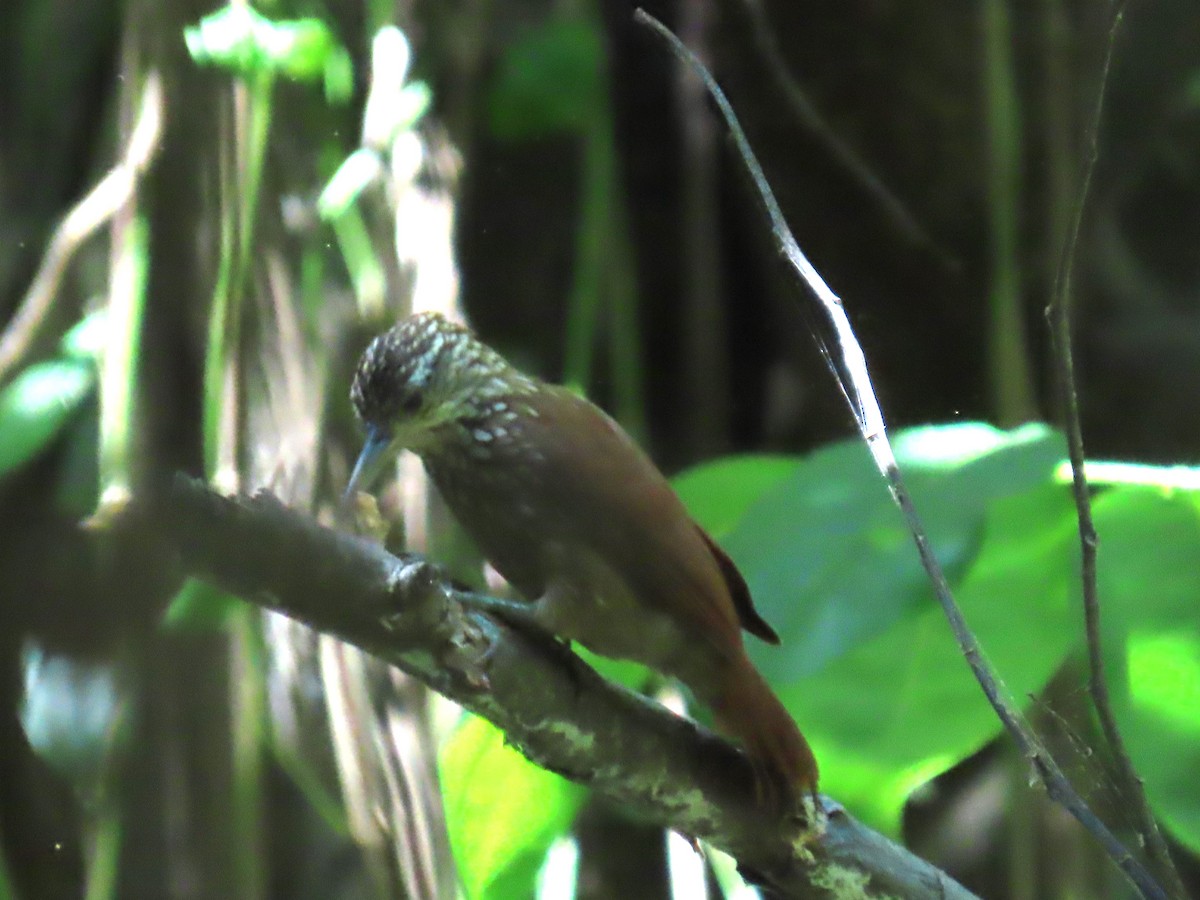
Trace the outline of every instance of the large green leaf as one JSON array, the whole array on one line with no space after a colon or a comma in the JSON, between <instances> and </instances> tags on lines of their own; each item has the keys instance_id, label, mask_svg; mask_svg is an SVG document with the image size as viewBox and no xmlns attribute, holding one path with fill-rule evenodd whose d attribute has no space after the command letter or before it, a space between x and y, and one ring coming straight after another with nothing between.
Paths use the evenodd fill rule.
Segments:
<instances>
[{"instance_id":1,"label":"large green leaf","mask_svg":"<svg viewBox=\"0 0 1200 900\"><path fill-rule=\"evenodd\" d=\"M73 359L59 359L35 364L24 370L0 392L0 478L36 456L59 434L94 387L96 370L92 363Z\"/></svg>"},{"instance_id":2,"label":"large green leaf","mask_svg":"<svg viewBox=\"0 0 1200 900\"><path fill-rule=\"evenodd\" d=\"M533 764L505 742L503 733L482 718L468 716L441 750L440 765L448 829L459 873L469 898L532 897L538 871L552 842L569 828L585 796L583 789Z\"/></svg>"},{"instance_id":3,"label":"large green leaf","mask_svg":"<svg viewBox=\"0 0 1200 900\"><path fill-rule=\"evenodd\" d=\"M903 802L912 789L977 750L1000 732L999 723L968 668L939 607L925 604L917 613L895 621L891 627L857 646L811 677L789 680L771 676L787 664L762 666L813 745L823 765L823 787L880 828L896 831ZM957 599L990 660L1014 696L1020 698L1043 687L1076 640L1074 522L1068 497L1060 487L1045 486L995 502L987 515L978 555L955 589Z\"/></svg>"},{"instance_id":4,"label":"large green leaf","mask_svg":"<svg viewBox=\"0 0 1200 900\"><path fill-rule=\"evenodd\" d=\"M272 20L258 13L248 5L232 4L204 17L196 26L184 28L185 42L189 53L197 64L220 66L243 76L280 74L298 82L324 81L327 98L334 103L347 102L353 89L353 72L349 54L326 24L318 19Z\"/></svg>"},{"instance_id":5,"label":"large green leaf","mask_svg":"<svg viewBox=\"0 0 1200 900\"><path fill-rule=\"evenodd\" d=\"M1113 693L1122 732L1156 813L1179 839L1194 850L1200 849L1200 670L1200 526L1195 495L1126 487L1106 491L1095 503L1096 526L1101 539L1098 557L1099 591Z\"/></svg>"},{"instance_id":6,"label":"large green leaf","mask_svg":"<svg viewBox=\"0 0 1200 900\"><path fill-rule=\"evenodd\" d=\"M803 460L791 476L774 485L751 506L723 543L740 567L760 611L782 636L788 655L771 654L769 664L776 679L788 681L816 673L846 653L920 611L931 597L912 539L861 441L853 440L826 447ZM978 554L987 510L999 499L1017 495L1049 482L1063 449L1060 437L1043 427L1027 427L1008 433L974 423L907 430L897 437L897 455L939 561L951 579L958 579Z\"/></svg>"},{"instance_id":7,"label":"large green leaf","mask_svg":"<svg viewBox=\"0 0 1200 900\"><path fill-rule=\"evenodd\" d=\"M745 576L759 608L781 633L784 648L751 645L752 655L807 734L824 765L823 785L882 828L896 829L903 800L915 786L956 763L999 733L999 724L968 669L931 592L906 528L861 442L855 440L825 448L800 461L775 458L758 471L752 459L723 461L692 471L680 480L682 494L699 521L718 533ZM1074 573L1073 510L1066 490L1052 481L1063 450L1059 436L1038 425L1007 432L976 423L911 429L896 436L897 454L934 548L988 653L1019 697L1042 686L1064 657L1076 635L1076 621L1066 612ZM1028 635L1029 622L1038 622L1035 636Z\"/></svg>"},{"instance_id":8,"label":"large green leaf","mask_svg":"<svg viewBox=\"0 0 1200 900\"><path fill-rule=\"evenodd\" d=\"M695 519L702 524L714 538L722 538L737 525L751 505L766 492L797 471L803 464L799 458L786 456L748 455L724 458L689 469L674 478L673 486Z\"/></svg>"}]
</instances>

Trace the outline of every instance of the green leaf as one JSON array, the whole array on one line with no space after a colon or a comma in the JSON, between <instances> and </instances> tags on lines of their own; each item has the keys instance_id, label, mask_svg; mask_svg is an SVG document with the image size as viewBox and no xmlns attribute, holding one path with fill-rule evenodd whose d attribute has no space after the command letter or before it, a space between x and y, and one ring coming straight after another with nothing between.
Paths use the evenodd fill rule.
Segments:
<instances>
[{"instance_id":1,"label":"green leaf","mask_svg":"<svg viewBox=\"0 0 1200 900\"><path fill-rule=\"evenodd\" d=\"M405 85L397 95L396 108L392 111L395 118L397 131L409 130L415 126L428 110L432 103L432 92L429 86L423 81L414 81Z\"/></svg>"},{"instance_id":2,"label":"green leaf","mask_svg":"<svg viewBox=\"0 0 1200 900\"><path fill-rule=\"evenodd\" d=\"M352 99L354 90L354 68L349 52L338 44L328 53L322 72L322 81L325 98L330 105L344 105Z\"/></svg>"},{"instance_id":3,"label":"green leaf","mask_svg":"<svg viewBox=\"0 0 1200 900\"><path fill-rule=\"evenodd\" d=\"M60 341L60 350L63 355L69 358L82 361L95 361L99 359L107 343L109 335L108 326L108 307L102 307L87 315L69 330Z\"/></svg>"},{"instance_id":4,"label":"green leaf","mask_svg":"<svg viewBox=\"0 0 1200 900\"><path fill-rule=\"evenodd\" d=\"M326 221L332 220L344 214L370 184L384 174L384 164L378 153L372 149L360 148L352 153L344 160L320 194L317 201L317 207L320 218Z\"/></svg>"},{"instance_id":5,"label":"green leaf","mask_svg":"<svg viewBox=\"0 0 1200 900\"><path fill-rule=\"evenodd\" d=\"M857 439L825 448L804 459L771 458L758 470L753 458L724 460L685 474L677 484L699 522L717 533L747 579L758 608L784 638L782 650L751 642L750 652L812 743L823 766L823 785L879 827L895 831L903 802L912 789L975 751L999 732L1000 726L971 674L932 595L911 538L864 446ZM1041 425L1005 432L977 422L906 430L895 437L897 456L935 549L978 636L1017 696L1040 687L1059 664L1077 636L1077 621L1067 610L1074 583L1074 514L1067 490L1052 479L1063 452L1061 438ZM1029 636L1028 622L1037 622L1036 635Z\"/></svg>"},{"instance_id":6,"label":"green leaf","mask_svg":"<svg viewBox=\"0 0 1200 900\"><path fill-rule=\"evenodd\" d=\"M0 477L23 465L44 450L62 430L94 388L96 378L95 367L90 363L67 359L42 362L28 367L0 392Z\"/></svg>"},{"instance_id":7,"label":"green leaf","mask_svg":"<svg viewBox=\"0 0 1200 900\"><path fill-rule=\"evenodd\" d=\"M645 691L648 685L662 681L662 677L646 666L629 660L620 660L601 656L589 650L581 644L576 643L571 647L579 657L607 680L617 683L634 691Z\"/></svg>"},{"instance_id":8,"label":"green leaf","mask_svg":"<svg viewBox=\"0 0 1200 900\"><path fill-rule=\"evenodd\" d=\"M1000 725L955 643L940 607L925 603L921 609L851 650L811 677L789 680L772 679L785 703L809 738L822 765L822 786L876 826L896 834L903 802L914 788L979 749L1000 732ZM979 553L956 587L956 596L969 623L1012 696L1022 698L1042 688L1077 639L1075 525L1072 504L1062 488L1047 486L995 502L986 517ZM759 654L770 677L767 653Z\"/></svg>"},{"instance_id":9,"label":"green leaf","mask_svg":"<svg viewBox=\"0 0 1200 900\"><path fill-rule=\"evenodd\" d=\"M242 76L281 75L300 82L323 81L330 101L345 101L352 91L352 69L348 53L324 22L311 18L277 21L266 18L247 5L230 5L202 19L197 26L186 28L184 35L188 51L197 64L219 66Z\"/></svg>"},{"instance_id":10,"label":"green leaf","mask_svg":"<svg viewBox=\"0 0 1200 900\"><path fill-rule=\"evenodd\" d=\"M768 490L796 471L803 463L795 457L761 455L729 457L689 469L674 478L673 486L693 516L715 538L722 538L741 520L748 508Z\"/></svg>"},{"instance_id":11,"label":"green leaf","mask_svg":"<svg viewBox=\"0 0 1200 900\"><path fill-rule=\"evenodd\" d=\"M547 22L510 46L501 61L489 97L489 118L492 134L503 140L527 140L565 132L582 131L597 117L603 101L602 69L605 63L601 36L593 25L583 21L560 19Z\"/></svg>"},{"instance_id":12,"label":"green leaf","mask_svg":"<svg viewBox=\"0 0 1200 900\"><path fill-rule=\"evenodd\" d=\"M810 675L928 605L931 597L926 576L902 518L861 441L855 439L821 449L803 461L793 475L769 488L722 543L741 569L761 614L779 631L789 654L763 655L769 677L786 681ZM951 581L960 577L979 552L987 510L998 500L1051 482L1053 471L1064 450L1060 437L1044 428L1023 428L1009 433L975 424L908 429L897 437L898 458L936 554Z\"/></svg>"},{"instance_id":13,"label":"green leaf","mask_svg":"<svg viewBox=\"0 0 1200 900\"><path fill-rule=\"evenodd\" d=\"M479 717L468 716L442 749L439 763L450 841L468 898L532 896L538 871L550 845L569 828L586 794L583 789L537 766L506 744L501 731Z\"/></svg>"},{"instance_id":14,"label":"green leaf","mask_svg":"<svg viewBox=\"0 0 1200 900\"><path fill-rule=\"evenodd\" d=\"M1200 785L1195 773L1200 770L1200 565L1200 523L1194 495L1135 488L1118 488L1103 493L1094 504L1095 524L1101 540L1098 555L1098 585L1111 687L1120 727L1155 812L1177 838L1193 850L1200 850Z\"/></svg>"}]
</instances>

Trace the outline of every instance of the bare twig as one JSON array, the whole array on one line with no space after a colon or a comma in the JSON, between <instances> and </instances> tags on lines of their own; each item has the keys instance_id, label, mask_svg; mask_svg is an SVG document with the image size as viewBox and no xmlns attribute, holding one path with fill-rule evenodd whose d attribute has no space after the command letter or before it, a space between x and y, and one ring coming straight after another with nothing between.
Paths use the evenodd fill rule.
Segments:
<instances>
[{"instance_id":1,"label":"bare twig","mask_svg":"<svg viewBox=\"0 0 1200 900\"><path fill-rule=\"evenodd\" d=\"M158 148L162 130L163 94L160 79L153 72L146 80L138 106L137 118L122 158L83 199L72 208L56 227L38 270L20 306L0 337L0 385L8 380L25 359L39 337L55 298L64 272L78 248L130 201L138 180L152 160Z\"/></svg>"},{"instance_id":2,"label":"bare twig","mask_svg":"<svg viewBox=\"0 0 1200 900\"><path fill-rule=\"evenodd\" d=\"M806 92L790 71L760 0L742 0L751 24L756 47L788 102L789 107L801 125L821 143L834 161L876 202L892 226L910 243L927 251L948 271L961 271L962 262L934 239L902 200L887 185L855 149L832 128L808 97Z\"/></svg>"},{"instance_id":3,"label":"bare twig","mask_svg":"<svg viewBox=\"0 0 1200 900\"><path fill-rule=\"evenodd\" d=\"M1115 765L1118 790L1132 802L1136 826L1156 874L1176 897L1187 896L1149 805L1142 782L1135 769L1115 719L1108 688L1102 644L1097 575L1098 536L1095 529L1085 466L1085 454L1073 357L1070 315L1075 259L1092 176L1098 156L1098 139L1112 57L1124 10L1122 4L1118 6L1112 20L1092 117L1087 129L1087 153L1083 163L1069 227L1061 251L1053 298L1046 312L1055 349L1054 360L1072 475L1072 483L1080 536L1082 596L1089 669L1089 693Z\"/></svg>"},{"instance_id":4,"label":"bare twig","mask_svg":"<svg viewBox=\"0 0 1200 900\"><path fill-rule=\"evenodd\" d=\"M570 651L553 642L534 638L465 608L460 595L436 569L418 557L396 558L372 542L328 530L264 492L252 498L227 499L198 482L181 476L157 496L134 499L113 526L143 544L150 534L186 573L207 579L250 601L278 611L368 651L495 723L526 756L648 819L709 842L733 855L746 873L784 897L836 897L840 888L858 886L855 896L965 899L973 896L941 872L853 820L840 805L825 796L816 827L766 815L756 800L753 771L746 757L729 742L641 696L604 680Z\"/></svg>"},{"instance_id":5,"label":"bare twig","mask_svg":"<svg viewBox=\"0 0 1200 900\"><path fill-rule=\"evenodd\" d=\"M886 435L884 420L867 369L864 355L840 301L800 250L728 101L708 71L668 29L640 8L634 18L657 32L668 43L673 53L696 69L703 79L721 112L764 205L779 252L790 263L827 318L837 355L826 357L841 386L862 435L872 455L906 521L935 592L969 667L1007 731L1040 777L1050 797L1064 807L1099 841L1108 855L1144 897L1166 900L1167 895L1147 870L1089 808L1016 708L1006 689L985 658L979 642L967 624L957 604L906 487Z\"/></svg>"}]
</instances>

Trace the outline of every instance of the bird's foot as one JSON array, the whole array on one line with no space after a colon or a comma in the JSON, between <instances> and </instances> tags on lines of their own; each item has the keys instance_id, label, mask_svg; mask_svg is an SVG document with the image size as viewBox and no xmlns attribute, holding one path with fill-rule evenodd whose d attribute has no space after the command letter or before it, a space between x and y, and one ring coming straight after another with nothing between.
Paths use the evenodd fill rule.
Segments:
<instances>
[{"instance_id":1,"label":"bird's foot","mask_svg":"<svg viewBox=\"0 0 1200 900\"><path fill-rule=\"evenodd\" d=\"M540 606L534 603L504 599L471 592L460 592L456 596L465 607L495 618L544 646L552 649L570 672L578 687L582 678L581 668L586 666L572 650L570 640L554 633L540 615Z\"/></svg>"},{"instance_id":2,"label":"bird's foot","mask_svg":"<svg viewBox=\"0 0 1200 900\"><path fill-rule=\"evenodd\" d=\"M542 640L559 640L539 618L536 605L527 602L504 599L467 591L456 593L456 598L467 608L491 616L524 633Z\"/></svg>"}]
</instances>

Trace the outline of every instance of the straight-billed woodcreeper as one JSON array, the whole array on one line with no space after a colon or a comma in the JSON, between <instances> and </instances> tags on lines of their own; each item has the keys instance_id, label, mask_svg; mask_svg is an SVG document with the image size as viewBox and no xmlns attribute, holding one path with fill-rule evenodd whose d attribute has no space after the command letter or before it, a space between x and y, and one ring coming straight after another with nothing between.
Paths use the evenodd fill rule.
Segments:
<instances>
[{"instance_id":1,"label":"straight-billed woodcreeper","mask_svg":"<svg viewBox=\"0 0 1200 900\"><path fill-rule=\"evenodd\" d=\"M817 765L807 742L744 651L741 629L775 645L780 639L755 610L747 586L733 562L692 519L659 470L607 414L570 391L519 372L465 328L434 314L417 314L372 341L361 358L351 396L368 434L346 493L369 488L387 461L405 447L417 453L451 510L491 563L523 596L522 613L541 629L580 643L601 655L633 660L679 679L713 710L718 727L743 743L755 767L761 791L789 803L817 789Z\"/></svg>"}]
</instances>

